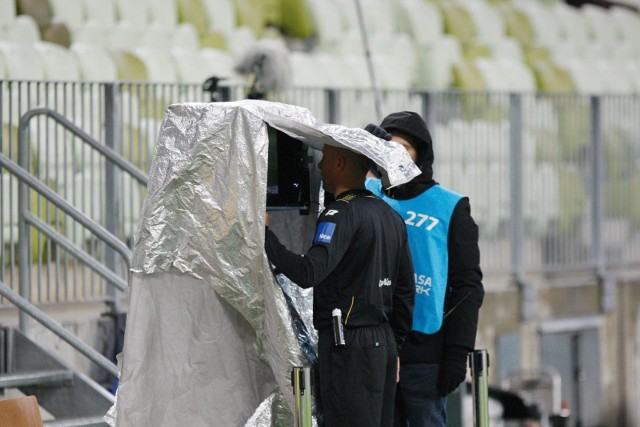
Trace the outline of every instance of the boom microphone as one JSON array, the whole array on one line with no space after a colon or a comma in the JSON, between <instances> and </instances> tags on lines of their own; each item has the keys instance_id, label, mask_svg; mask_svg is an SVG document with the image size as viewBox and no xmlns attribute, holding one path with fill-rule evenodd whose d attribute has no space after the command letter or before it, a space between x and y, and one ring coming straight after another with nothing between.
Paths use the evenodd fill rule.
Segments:
<instances>
[{"instance_id":1,"label":"boom microphone","mask_svg":"<svg viewBox=\"0 0 640 427\"><path fill-rule=\"evenodd\" d=\"M292 75L290 58L286 47L280 42L268 39L264 39L255 43L246 50L239 58L234 68L236 72L243 75L252 76L253 82L248 97L250 99L264 99L269 92L280 92L290 88Z\"/></svg>"}]
</instances>

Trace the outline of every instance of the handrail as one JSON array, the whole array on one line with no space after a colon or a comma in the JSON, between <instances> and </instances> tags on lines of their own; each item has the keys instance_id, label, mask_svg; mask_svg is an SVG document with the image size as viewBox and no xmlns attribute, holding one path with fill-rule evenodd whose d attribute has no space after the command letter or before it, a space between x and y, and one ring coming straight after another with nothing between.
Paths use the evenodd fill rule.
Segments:
<instances>
[{"instance_id":1,"label":"handrail","mask_svg":"<svg viewBox=\"0 0 640 427\"><path fill-rule=\"evenodd\" d=\"M0 166L4 167L33 189L39 193L67 214L80 223L92 232L120 254L129 268L131 267L132 252L124 243L115 236L78 209L72 205L48 187L42 183L35 177L3 154L0 152ZM24 212L19 213L24 216Z\"/></svg>"},{"instance_id":2,"label":"handrail","mask_svg":"<svg viewBox=\"0 0 640 427\"><path fill-rule=\"evenodd\" d=\"M21 312L25 312L33 318L80 352L93 362L114 376L118 376L118 370L116 365L94 349L69 332L57 322L53 320L27 300L23 298L1 281L0 282L0 294L6 298L19 308Z\"/></svg>"},{"instance_id":3,"label":"handrail","mask_svg":"<svg viewBox=\"0 0 640 427\"><path fill-rule=\"evenodd\" d=\"M125 159L115 150L99 142L61 114L47 107L36 107L23 114L19 121L18 136L19 147L27 147L27 142L26 138L29 122L34 117L40 115L45 115L51 117L72 133L87 143L123 170L127 172L140 183L146 186L148 183L148 178L145 173L138 168L133 164Z\"/></svg>"},{"instance_id":4,"label":"handrail","mask_svg":"<svg viewBox=\"0 0 640 427\"><path fill-rule=\"evenodd\" d=\"M61 246L102 277L110 284L116 287L121 291L127 290L127 283L119 276L105 266L79 247L69 239L62 235L49 225L36 216L30 213L23 213L25 220L47 236Z\"/></svg>"}]
</instances>

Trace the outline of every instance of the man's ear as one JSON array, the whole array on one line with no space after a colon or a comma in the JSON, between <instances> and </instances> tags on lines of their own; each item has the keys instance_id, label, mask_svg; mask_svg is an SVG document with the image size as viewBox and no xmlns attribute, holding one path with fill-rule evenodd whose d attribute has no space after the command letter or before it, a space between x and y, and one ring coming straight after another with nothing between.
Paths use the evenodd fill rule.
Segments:
<instances>
[{"instance_id":1,"label":"man's ear","mask_svg":"<svg viewBox=\"0 0 640 427\"><path fill-rule=\"evenodd\" d=\"M342 155L338 155L337 157L336 155L336 165L338 170L342 172L345 169L346 165L346 157Z\"/></svg>"}]
</instances>

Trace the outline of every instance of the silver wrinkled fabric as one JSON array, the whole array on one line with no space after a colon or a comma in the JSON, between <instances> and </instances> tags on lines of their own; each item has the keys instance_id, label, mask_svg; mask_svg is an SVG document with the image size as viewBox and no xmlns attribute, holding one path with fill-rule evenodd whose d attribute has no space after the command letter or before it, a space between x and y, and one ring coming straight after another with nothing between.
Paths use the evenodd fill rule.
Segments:
<instances>
[{"instance_id":1,"label":"silver wrinkled fabric","mask_svg":"<svg viewBox=\"0 0 640 427\"><path fill-rule=\"evenodd\" d=\"M261 426L267 416L273 425L291 425L293 402L290 383L290 367L306 365L282 290L275 281L264 252L264 244L268 143L266 122L318 149L325 143L345 147L369 156L383 169L385 185L392 186L406 182L419 173L402 146L377 139L363 130L319 123L305 108L263 101L246 101L231 103L192 103L171 105L165 112L151 169L147 195L144 202L133 255L129 308L118 397L108 419L111 426L133 426L137 427L234 425ZM288 290L305 324L310 325L311 314L310 295L291 290L292 286Z\"/></svg>"}]
</instances>

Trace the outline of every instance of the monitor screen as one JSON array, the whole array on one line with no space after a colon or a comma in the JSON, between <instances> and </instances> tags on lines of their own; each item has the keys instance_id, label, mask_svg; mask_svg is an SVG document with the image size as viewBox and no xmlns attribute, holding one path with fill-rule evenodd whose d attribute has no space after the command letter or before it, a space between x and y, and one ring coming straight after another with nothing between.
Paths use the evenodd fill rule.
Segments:
<instances>
[{"instance_id":1,"label":"monitor screen","mask_svg":"<svg viewBox=\"0 0 640 427\"><path fill-rule=\"evenodd\" d=\"M309 165L308 147L300 141L268 125L269 147L267 182L267 210L297 209L308 212L310 204L310 188Z\"/></svg>"}]
</instances>

